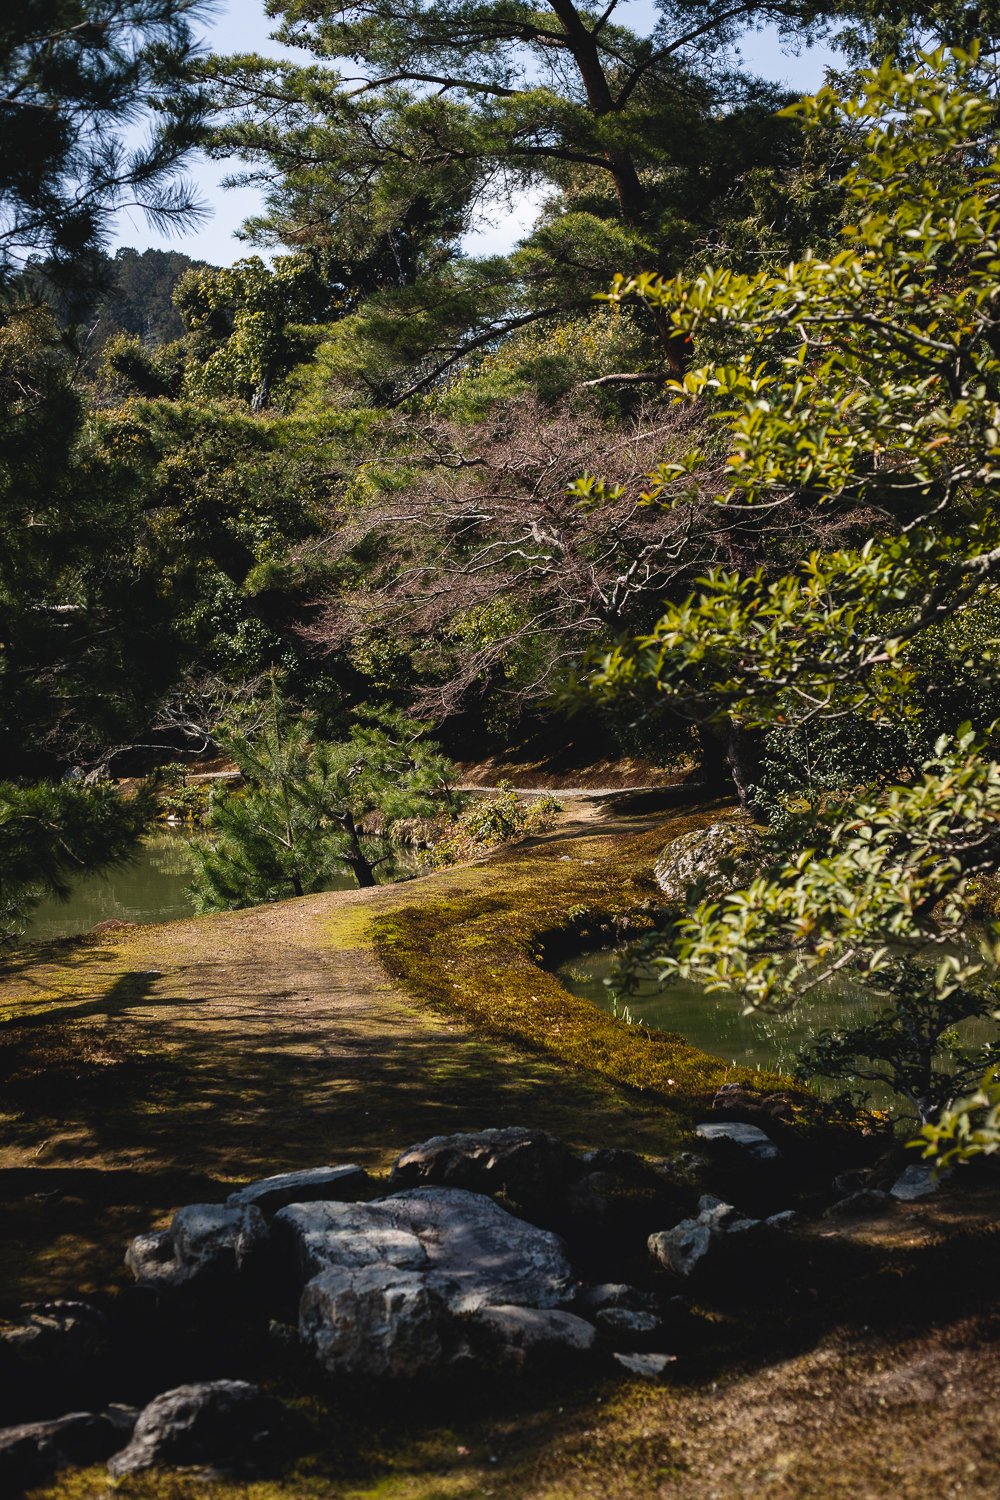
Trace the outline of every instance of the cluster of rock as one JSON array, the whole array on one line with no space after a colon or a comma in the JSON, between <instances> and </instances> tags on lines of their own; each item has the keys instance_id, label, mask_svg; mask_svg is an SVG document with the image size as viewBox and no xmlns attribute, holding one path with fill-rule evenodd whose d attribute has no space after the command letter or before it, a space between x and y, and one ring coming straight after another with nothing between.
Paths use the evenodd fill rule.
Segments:
<instances>
[{"instance_id":1,"label":"cluster of rock","mask_svg":"<svg viewBox=\"0 0 1000 1500\"><path fill-rule=\"evenodd\" d=\"M367 1380L394 1380L436 1376L469 1363L518 1367L548 1359L632 1352L661 1327L648 1305L626 1306L621 1293L606 1307L592 1301L578 1308L578 1286L561 1237L510 1212L490 1195L498 1192L522 1202L541 1199L554 1180L570 1176L568 1147L542 1132L513 1128L430 1140L403 1153L393 1168L386 1195L371 1198L373 1184L360 1167L347 1166L273 1177L234 1194L222 1205L190 1205L178 1211L168 1230L138 1237L127 1250L127 1263L140 1284L163 1293L226 1274L265 1271L271 1291L298 1293L298 1339L331 1375ZM600 1177L601 1153L593 1153L576 1175L590 1193Z\"/></svg>"},{"instance_id":2,"label":"cluster of rock","mask_svg":"<svg viewBox=\"0 0 1000 1500\"><path fill-rule=\"evenodd\" d=\"M745 1270L750 1251L769 1257L797 1218L791 1210L747 1214L717 1196L701 1195L695 1212L679 1218L670 1203L693 1202L690 1187L682 1201L666 1166L620 1150L576 1154L544 1132L513 1128L435 1138L403 1152L383 1186L354 1164L270 1176L230 1195L224 1203L187 1205L176 1212L168 1229L135 1238L125 1258L139 1286L156 1295L154 1306L228 1286L246 1291L262 1314L297 1303L297 1328L272 1319L271 1331L307 1351L326 1375L352 1383L434 1380L474 1369L520 1370L606 1361L644 1378L660 1378L677 1356L670 1347L689 1314L679 1286ZM279 1402L241 1379L187 1384L160 1394L141 1412L120 1405L0 1431L0 1494L13 1493L67 1465L106 1461L113 1478L156 1465L202 1465L227 1472L252 1471L288 1437L288 1414ZM653 1291L616 1281L584 1286L575 1276L564 1239L536 1219L558 1190L562 1213L598 1220L623 1182L666 1227L646 1235ZM40 1352L84 1359L104 1338L101 1315L83 1303L35 1304L2 1338L19 1357ZM696 1127L703 1149L721 1162L738 1162L740 1183L780 1181L782 1151L760 1125L719 1118ZM926 1167L911 1165L886 1194L859 1171L836 1180L834 1212L862 1211L861 1198L905 1201L933 1191L937 1181ZM781 1119L780 1099L770 1117Z\"/></svg>"}]
</instances>

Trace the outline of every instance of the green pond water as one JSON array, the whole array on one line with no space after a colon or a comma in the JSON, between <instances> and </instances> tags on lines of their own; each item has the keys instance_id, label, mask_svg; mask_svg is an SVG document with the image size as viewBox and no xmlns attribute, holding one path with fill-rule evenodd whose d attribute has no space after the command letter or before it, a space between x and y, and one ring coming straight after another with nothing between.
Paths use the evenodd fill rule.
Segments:
<instances>
[{"instance_id":1,"label":"green pond water","mask_svg":"<svg viewBox=\"0 0 1000 1500\"><path fill-rule=\"evenodd\" d=\"M613 989L604 981L612 977L621 952L605 948L559 965L555 974L571 993L594 1002L604 1011L621 1014L624 1005L635 1023L680 1034L698 1049L748 1069L792 1073L799 1049L821 1031L859 1025L873 1018L886 1002L847 978L830 985L824 994L815 993L786 1015L741 1014L741 1001L734 995L707 992L695 982L675 981L662 989L652 976L642 982L637 993L616 1000ZM998 1032L994 1022L977 1020L963 1023L957 1030L964 1045L991 1041ZM887 1089L865 1083L874 1107L900 1109L902 1103ZM826 1093L840 1093L846 1085L815 1079L812 1086Z\"/></svg>"},{"instance_id":2,"label":"green pond water","mask_svg":"<svg viewBox=\"0 0 1000 1500\"><path fill-rule=\"evenodd\" d=\"M144 840L132 861L106 874L81 876L72 886L68 899L47 898L36 910L26 933L27 940L46 940L83 934L102 922L114 919L140 924L163 922L192 915L194 908L186 890L191 878L191 860L186 829L161 828ZM354 887L354 878L347 874L331 888L346 889Z\"/></svg>"}]
</instances>

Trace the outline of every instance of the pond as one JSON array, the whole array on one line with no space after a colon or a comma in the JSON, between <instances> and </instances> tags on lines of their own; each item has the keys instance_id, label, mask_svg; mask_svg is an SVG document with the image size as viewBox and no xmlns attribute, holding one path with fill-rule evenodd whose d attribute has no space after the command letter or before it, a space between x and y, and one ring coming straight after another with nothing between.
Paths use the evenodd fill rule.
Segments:
<instances>
[{"instance_id":1,"label":"pond","mask_svg":"<svg viewBox=\"0 0 1000 1500\"><path fill-rule=\"evenodd\" d=\"M141 924L164 922L192 915L194 907L186 891L192 877L187 829L163 827L145 838L132 861L104 875L85 875L74 881L67 901L50 896L37 907L25 935L27 940L42 941L86 933L98 924L112 919ZM356 885L352 876L346 874L331 884L332 889L351 889Z\"/></svg>"},{"instance_id":2,"label":"pond","mask_svg":"<svg viewBox=\"0 0 1000 1500\"><path fill-rule=\"evenodd\" d=\"M617 1001L605 980L611 978L621 954L617 948L594 951L561 964L554 972L568 991L613 1013L626 1004L634 1023L678 1033L698 1049L750 1070L792 1073L799 1049L823 1030L865 1024L884 1007L884 1001L850 978L840 979L784 1015L741 1014L741 1002L737 995L707 991L695 982L675 980L663 989L652 976L642 982L637 993ZM958 1030L964 1044L988 1042L997 1035L996 1025L986 1020L964 1022ZM901 1103L889 1090L867 1084L874 1107L899 1109ZM813 1084L821 1093L840 1093L846 1085L818 1079Z\"/></svg>"}]
</instances>

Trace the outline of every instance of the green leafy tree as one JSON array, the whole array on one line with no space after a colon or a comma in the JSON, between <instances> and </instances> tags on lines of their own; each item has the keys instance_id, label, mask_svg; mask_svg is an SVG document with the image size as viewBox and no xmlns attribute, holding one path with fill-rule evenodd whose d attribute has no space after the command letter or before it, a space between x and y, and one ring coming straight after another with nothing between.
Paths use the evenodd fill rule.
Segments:
<instances>
[{"instance_id":1,"label":"green leafy tree","mask_svg":"<svg viewBox=\"0 0 1000 1500\"><path fill-rule=\"evenodd\" d=\"M149 788L126 801L109 783L90 786L75 784L19 786L8 782L0 783L0 952L16 942L36 904L46 895L67 896L72 879L83 872L106 869L127 861L152 814L152 795Z\"/></svg>"},{"instance_id":2,"label":"green leafy tree","mask_svg":"<svg viewBox=\"0 0 1000 1500\"><path fill-rule=\"evenodd\" d=\"M187 272L178 282L173 297L186 331L187 359L184 385L187 393L197 397L237 397L259 411L270 404L275 384L303 359L310 348L299 325L314 323L325 310L330 294L307 258L285 256L269 267L258 257L250 257L224 269L208 268Z\"/></svg>"},{"instance_id":3,"label":"green leafy tree","mask_svg":"<svg viewBox=\"0 0 1000 1500\"><path fill-rule=\"evenodd\" d=\"M346 312L362 303L336 334L343 375L395 402L433 386L442 373L509 332L583 308L616 267L679 266L695 242L750 211L743 187L751 171L782 173L796 161L798 130L774 113L785 95L739 68L734 46L746 32L776 21L789 39L805 40L840 7L807 0L753 0L720 8L691 0L661 0L651 26L635 30L612 5L594 7L553 0L540 7L500 0L318 5L272 0L278 39L312 51L317 61L306 66L252 56L212 60L221 120L215 139L219 153L238 153L267 190L267 212L249 227L264 240L312 249L323 258ZM513 256L474 261L459 255L459 239L491 197L508 201L528 190L549 195L540 225ZM655 309L650 325L662 360L678 365L685 348Z\"/></svg>"},{"instance_id":4,"label":"green leafy tree","mask_svg":"<svg viewBox=\"0 0 1000 1500\"><path fill-rule=\"evenodd\" d=\"M375 870L393 857L388 845L394 828L405 819L433 815L452 781L454 768L424 736L426 727L395 713L370 714L338 744L318 740L310 718L291 719L275 698L261 734L252 738L239 733L226 736L223 743L241 770L246 789L222 794L213 804L208 822L209 838L196 844L194 895L202 911L241 907L327 889L335 877L349 870L362 888L376 884Z\"/></svg>"},{"instance_id":5,"label":"green leafy tree","mask_svg":"<svg viewBox=\"0 0 1000 1500\"><path fill-rule=\"evenodd\" d=\"M953 725L922 764L883 765L869 781L816 792L806 783L792 800L763 876L742 893L699 906L677 920L657 955L661 970L740 990L750 1004L786 1004L850 966L876 977L890 970L898 953L941 955L930 968L929 992L942 1007L984 962L948 950L963 925L968 882L1000 862L1000 778L989 719L997 672L979 621L994 606L1000 549L995 493L1000 455L1000 328L996 295L1000 248L993 99L970 86L975 57L927 55L909 70L887 64L863 74L858 97L843 98L830 88L795 108L808 127L841 118L864 124L864 155L845 183L857 210L843 250L749 277L711 268L695 279L623 281L614 293L651 299L676 330L726 354L686 374L682 394L708 402L728 428L730 483L718 503L732 515L769 513L772 526L795 501L832 513L869 513L871 534L863 544L813 553L795 570L776 573L752 553L746 566L711 572L698 591L666 609L653 630L609 655L593 681L599 694L639 694L689 706L746 737L855 716L871 727L924 710L918 690L922 639L948 622L986 685L986 721ZM696 477L704 455L695 453L660 470L653 490L661 504L678 503Z\"/></svg>"},{"instance_id":6,"label":"green leafy tree","mask_svg":"<svg viewBox=\"0 0 1000 1500\"><path fill-rule=\"evenodd\" d=\"M50 274L78 279L86 253L99 247L113 215L124 206L139 206L157 226L183 226L197 211L191 189L178 175L184 159L198 138L204 114L204 95L191 70L196 50L190 26L201 8L201 0L22 0L5 8L0 25L0 287L16 274L30 255L46 260ZM144 144L127 145L126 132L141 117L148 117L150 129Z\"/></svg>"}]
</instances>

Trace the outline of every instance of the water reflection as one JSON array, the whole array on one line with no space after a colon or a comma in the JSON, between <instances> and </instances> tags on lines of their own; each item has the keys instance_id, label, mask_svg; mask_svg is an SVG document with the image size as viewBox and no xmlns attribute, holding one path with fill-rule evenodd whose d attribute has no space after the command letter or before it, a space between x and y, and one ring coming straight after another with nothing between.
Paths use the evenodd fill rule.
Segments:
<instances>
[{"instance_id":1,"label":"water reflection","mask_svg":"<svg viewBox=\"0 0 1000 1500\"><path fill-rule=\"evenodd\" d=\"M662 989L652 975L641 983L638 992L618 1001L605 981L613 976L619 951L606 948L561 964L555 972L564 986L574 994L612 1013L626 1005L634 1022L653 1028L676 1032L704 1052L749 1069L792 1073L800 1048L822 1031L864 1025L884 1009L887 1001L849 978L840 978L784 1014L741 1014L742 1002L735 994L708 992L695 982L675 980ZM987 1019L964 1022L956 1029L963 1045L986 1043L996 1037L998 1027ZM883 1087L865 1083L874 1106L902 1108L899 1098ZM815 1079L812 1085L825 1093L842 1093L846 1083Z\"/></svg>"}]
</instances>

